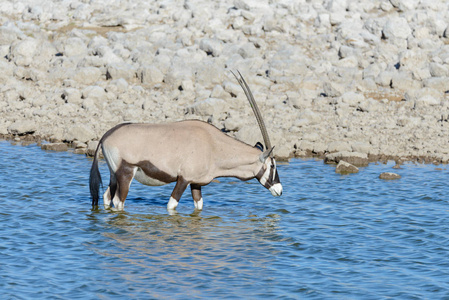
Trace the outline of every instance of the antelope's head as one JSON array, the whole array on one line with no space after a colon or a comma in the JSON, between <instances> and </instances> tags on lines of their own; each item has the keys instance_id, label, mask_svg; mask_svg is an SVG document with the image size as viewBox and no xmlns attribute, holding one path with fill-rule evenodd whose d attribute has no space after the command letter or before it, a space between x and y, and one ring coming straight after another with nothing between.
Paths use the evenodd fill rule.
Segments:
<instances>
[{"instance_id":1,"label":"antelope's head","mask_svg":"<svg viewBox=\"0 0 449 300\"><path fill-rule=\"evenodd\" d=\"M273 196L281 196L283 190L282 185L280 182L275 159L272 155L273 147L265 151L259 156L259 160L263 163L262 167L256 176L257 180L266 188L270 191Z\"/></svg>"},{"instance_id":2,"label":"antelope's head","mask_svg":"<svg viewBox=\"0 0 449 300\"><path fill-rule=\"evenodd\" d=\"M259 109L250 89L246 82L242 76L239 71L240 78L235 73L231 71L231 72L235 77L244 91L247 98L255 115L261 131L264 141L266 150L264 152L263 147L259 142L255 147L259 148L262 152L259 157L260 162L262 163L262 167L258 173L257 173L256 177L261 184L270 191L273 196L281 196L283 189L279 177L276 166L276 162L274 157L273 152L274 147L272 147L265 124Z\"/></svg>"}]
</instances>

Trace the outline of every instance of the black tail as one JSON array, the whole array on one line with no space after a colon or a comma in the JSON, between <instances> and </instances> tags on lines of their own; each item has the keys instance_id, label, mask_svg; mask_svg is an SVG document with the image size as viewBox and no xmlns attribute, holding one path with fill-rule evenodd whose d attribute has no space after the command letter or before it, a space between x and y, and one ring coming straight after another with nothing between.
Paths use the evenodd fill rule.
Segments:
<instances>
[{"instance_id":1,"label":"black tail","mask_svg":"<svg viewBox=\"0 0 449 300\"><path fill-rule=\"evenodd\" d=\"M98 152L100 148L101 142L102 141L100 141L95 152L94 157L94 158L90 172L89 183L90 192L92 200L92 206L98 206L100 185L102 185L101 175L98 166Z\"/></svg>"}]
</instances>

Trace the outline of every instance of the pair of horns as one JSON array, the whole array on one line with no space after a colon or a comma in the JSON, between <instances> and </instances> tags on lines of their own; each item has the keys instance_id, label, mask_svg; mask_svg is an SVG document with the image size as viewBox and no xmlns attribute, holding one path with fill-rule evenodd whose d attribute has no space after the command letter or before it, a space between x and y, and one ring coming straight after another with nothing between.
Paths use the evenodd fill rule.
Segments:
<instances>
[{"instance_id":1,"label":"pair of horns","mask_svg":"<svg viewBox=\"0 0 449 300\"><path fill-rule=\"evenodd\" d=\"M248 85L239 71L237 71L239 76L237 76L232 70L231 72L237 80L240 85L242 88L248 100L257 120L260 129L264 140L265 148L267 149L271 149L270 151L270 155L272 155L272 148L271 144L265 124L257 104Z\"/></svg>"}]
</instances>

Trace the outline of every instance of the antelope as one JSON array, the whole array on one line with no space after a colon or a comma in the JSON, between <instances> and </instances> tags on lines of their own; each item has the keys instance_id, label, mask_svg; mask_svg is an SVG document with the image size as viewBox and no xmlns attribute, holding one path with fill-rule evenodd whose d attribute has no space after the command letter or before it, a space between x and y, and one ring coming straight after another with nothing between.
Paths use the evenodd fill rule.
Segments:
<instances>
[{"instance_id":1,"label":"antelope","mask_svg":"<svg viewBox=\"0 0 449 300\"><path fill-rule=\"evenodd\" d=\"M99 194L99 188L102 182L98 166L100 146L110 172L110 183L103 197L105 209L111 208L111 200L115 210L123 210L125 201L133 178L145 185L158 186L176 182L167 205L169 211L175 210L184 191L190 186L195 209L202 210L203 204L201 188L217 177L234 177L244 181L255 178L274 196L280 196L283 190L278 174L271 144L264 121L250 89L243 77L238 71L239 77L231 71L243 90L254 112L264 140L265 150L260 142L252 146L231 137L209 123L197 120L186 120L177 122L157 124L137 123L126 123L120 124L107 131L100 140L95 152L90 174L89 185L93 206L98 206Z\"/></svg>"}]
</instances>

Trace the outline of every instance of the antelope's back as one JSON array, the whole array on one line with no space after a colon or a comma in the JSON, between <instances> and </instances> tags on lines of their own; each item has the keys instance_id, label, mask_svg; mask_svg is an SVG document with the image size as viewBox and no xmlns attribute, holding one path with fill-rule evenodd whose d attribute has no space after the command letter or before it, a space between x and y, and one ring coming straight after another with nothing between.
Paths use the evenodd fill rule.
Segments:
<instances>
[{"instance_id":1,"label":"antelope's back","mask_svg":"<svg viewBox=\"0 0 449 300\"><path fill-rule=\"evenodd\" d=\"M214 146L213 130L219 130L214 127L202 121L189 120L180 122L156 124L132 123L120 126L106 137L103 142L103 151L109 153L113 153L121 159L131 164L136 164L143 161L149 161L161 170L173 170L178 169L186 163L200 161L206 165L212 154Z\"/></svg>"}]
</instances>

